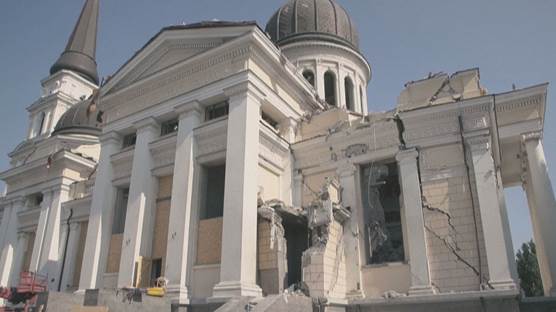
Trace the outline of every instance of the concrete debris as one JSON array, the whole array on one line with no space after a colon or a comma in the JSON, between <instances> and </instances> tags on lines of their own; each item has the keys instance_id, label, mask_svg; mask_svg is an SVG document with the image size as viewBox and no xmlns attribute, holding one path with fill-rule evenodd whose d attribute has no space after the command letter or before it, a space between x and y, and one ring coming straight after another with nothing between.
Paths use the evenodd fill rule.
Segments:
<instances>
[{"instance_id":1,"label":"concrete debris","mask_svg":"<svg viewBox=\"0 0 556 312\"><path fill-rule=\"evenodd\" d=\"M400 293L399 293L393 290L390 290L383 293L382 297L388 299L393 299L402 297L406 297L408 295Z\"/></svg>"}]
</instances>

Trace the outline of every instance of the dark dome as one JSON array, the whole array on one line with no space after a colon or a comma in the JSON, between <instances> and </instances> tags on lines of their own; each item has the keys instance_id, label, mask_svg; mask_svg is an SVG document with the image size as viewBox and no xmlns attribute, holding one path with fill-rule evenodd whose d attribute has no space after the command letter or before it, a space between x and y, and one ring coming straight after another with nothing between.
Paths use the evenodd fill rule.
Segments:
<instances>
[{"instance_id":1,"label":"dark dome","mask_svg":"<svg viewBox=\"0 0 556 312\"><path fill-rule=\"evenodd\" d=\"M346 45L357 50L359 46L359 39L357 30L345 9L338 4L333 0L290 0L273 15L267 24L265 32L269 33L273 41L278 44L301 40L309 40L313 39L330 41Z\"/></svg>"},{"instance_id":2,"label":"dark dome","mask_svg":"<svg viewBox=\"0 0 556 312\"><path fill-rule=\"evenodd\" d=\"M90 98L75 105L63 114L57 123L52 135L63 134L83 134L97 136L101 134L100 124L97 120L97 111L91 104L91 98Z\"/></svg>"}]
</instances>

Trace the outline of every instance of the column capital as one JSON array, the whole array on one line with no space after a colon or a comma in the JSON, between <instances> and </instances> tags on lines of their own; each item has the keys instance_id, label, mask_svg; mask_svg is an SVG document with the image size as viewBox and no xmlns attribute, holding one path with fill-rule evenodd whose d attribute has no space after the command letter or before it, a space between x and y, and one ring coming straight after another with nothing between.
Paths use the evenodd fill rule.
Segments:
<instances>
[{"instance_id":1,"label":"column capital","mask_svg":"<svg viewBox=\"0 0 556 312\"><path fill-rule=\"evenodd\" d=\"M340 178L343 178L352 177L356 174L358 167L355 165L351 163L346 163L341 165L337 168L336 172Z\"/></svg>"},{"instance_id":2,"label":"column capital","mask_svg":"<svg viewBox=\"0 0 556 312\"><path fill-rule=\"evenodd\" d=\"M22 231L17 233L18 237L18 240L24 239L27 238L27 237L29 233L27 232Z\"/></svg>"},{"instance_id":3,"label":"column capital","mask_svg":"<svg viewBox=\"0 0 556 312\"><path fill-rule=\"evenodd\" d=\"M6 204L4 205L4 209L6 209L11 208L7 206L21 206L25 204L25 198L22 196L16 196L18 197L13 197L5 200Z\"/></svg>"},{"instance_id":4,"label":"column capital","mask_svg":"<svg viewBox=\"0 0 556 312\"><path fill-rule=\"evenodd\" d=\"M252 96L256 98L259 103L265 100L266 94L256 86L250 81L244 81L232 86L227 88L223 90L225 95L230 98L246 95L247 96Z\"/></svg>"},{"instance_id":5,"label":"column capital","mask_svg":"<svg viewBox=\"0 0 556 312\"><path fill-rule=\"evenodd\" d=\"M101 135L100 140L101 145L112 144L120 144L121 138L121 137L118 133L114 131L109 131L111 132L104 133Z\"/></svg>"},{"instance_id":6,"label":"column capital","mask_svg":"<svg viewBox=\"0 0 556 312\"><path fill-rule=\"evenodd\" d=\"M199 118L202 114L203 110L203 108L199 101L195 100L188 102L178 105L174 107L174 111L179 115L179 119L182 119L188 117L192 115L197 115Z\"/></svg>"},{"instance_id":7,"label":"column capital","mask_svg":"<svg viewBox=\"0 0 556 312\"><path fill-rule=\"evenodd\" d=\"M527 143L529 141L533 140L537 141L542 139L542 132L538 131L534 131L536 132L531 132L523 134L522 137L522 141L523 143Z\"/></svg>"},{"instance_id":8,"label":"column capital","mask_svg":"<svg viewBox=\"0 0 556 312\"><path fill-rule=\"evenodd\" d=\"M44 204L46 201L46 199L51 197L54 190L52 189L54 188L45 188L47 189L43 189L41 192L43 196L43 200L42 203Z\"/></svg>"},{"instance_id":9,"label":"column capital","mask_svg":"<svg viewBox=\"0 0 556 312\"><path fill-rule=\"evenodd\" d=\"M473 136L467 136L465 137L465 141L469 146L471 151L474 152L486 152L490 150L491 148L491 139L489 135L477 135Z\"/></svg>"},{"instance_id":10,"label":"column capital","mask_svg":"<svg viewBox=\"0 0 556 312\"><path fill-rule=\"evenodd\" d=\"M289 117L284 119L278 125L281 132L283 132L289 129L294 129L298 126L298 122L293 118Z\"/></svg>"},{"instance_id":11,"label":"column capital","mask_svg":"<svg viewBox=\"0 0 556 312\"><path fill-rule=\"evenodd\" d=\"M70 231L70 232L74 232L80 229L80 225L81 226L79 222L71 222L69 227Z\"/></svg>"},{"instance_id":12,"label":"column capital","mask_svg":"<svg viewBox=\"0 0 556 312\"><path fill-rule=\"evenodd\" d=\"M419 157L419 153L416 148L410 148L412 149L401 150L397 153L396 158L396 160L400 163L411 162L416 162L418 155Z\"/></svg>"},{"instance_id":13,"label":"column capital","mask_svg":"<svg viewBox=\"0 0 556 312\"><path fill-rule=\"evenodd\" d=\"M137 121L133 123L133 127L138 131L142 131L151 129L155 130L159 128L159 124L157 120L155 118L151 117L147 117L147 118Z\"/></svg>"},{"instance_id":14,"label":"column capital","mask_svg":"<svg viewBox=\"0 0 556 312\"><path fill-rule=\"evenodd\" d=\"M69 192L71 187L70 186L70 185L65 184L61 184L59 185L53 186L43 189L42 193L44 194L42 195L46 195L46 193L49 193L51 195L52 195L57 192L64 191Z\"/></svg>"}]
</instances>

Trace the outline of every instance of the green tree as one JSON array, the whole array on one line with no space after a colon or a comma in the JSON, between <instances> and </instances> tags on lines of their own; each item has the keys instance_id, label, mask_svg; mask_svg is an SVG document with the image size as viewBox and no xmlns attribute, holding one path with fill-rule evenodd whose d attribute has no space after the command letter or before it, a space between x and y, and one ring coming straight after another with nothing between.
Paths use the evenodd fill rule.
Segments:
<instances>
[{"instance_id":1,"label":"green tree","mask_svg":"<svg viewBox=\"0 0 556 312\"><path fill-rule=\"evenodd\" d=\"M523 244L520 250L518 250L516 257L518 274L521 281L521 287L524 291L527 297L543 296L544 294L543 288L537 257L535 244L532 240Z\"/></svg>"}]
</instances>

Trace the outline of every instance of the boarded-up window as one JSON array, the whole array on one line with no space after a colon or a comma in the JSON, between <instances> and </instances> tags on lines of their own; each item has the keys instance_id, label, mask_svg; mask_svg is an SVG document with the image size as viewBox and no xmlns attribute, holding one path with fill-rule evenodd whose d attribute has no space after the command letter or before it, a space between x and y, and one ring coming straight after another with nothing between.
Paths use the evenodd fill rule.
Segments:
<instances>
[{"instance_id":1,"label":"boarded-up window","mask_svg":"<svg viewBox=\"0 0 556 312\"><path fill-rule=\"evenodd\" d=\"M153 241L152 250L152 258L160 260L160 272L156 273L156 265L155 260L153 260L150 279L151 285L155 285L153 283L156 278L164 275L164 268L166 259L168 235L169 217L170 213L173 176L168 176L159 178L159 188L157 196Z\"/></svg>"},{"instance_id":2,"label":"boarded-up window","mask_svg":"<svg viewBox=\"0 0 556 312\"><path fill-rule=\"evenodd\" d=\"M361 171L362 201L363 206L366 238L367 246L367 259L369 264L379 264L383 263L404 261L405 257L404 252L403 232L401 219L400 194L400 186L397 165L396 163L384 163L380 164L374 163L362 167Z\"/></svg>"}]
</instances>

